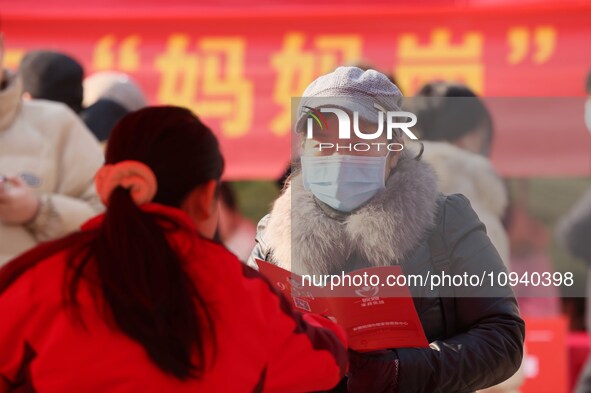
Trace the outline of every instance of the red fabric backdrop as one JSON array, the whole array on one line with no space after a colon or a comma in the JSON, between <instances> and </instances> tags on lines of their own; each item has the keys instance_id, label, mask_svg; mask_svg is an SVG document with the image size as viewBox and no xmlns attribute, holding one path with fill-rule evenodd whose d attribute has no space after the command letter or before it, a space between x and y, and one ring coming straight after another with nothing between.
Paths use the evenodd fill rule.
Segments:
<instances>
[{"instance_id":1,"label":"red fabric backdrop","mask_svg":"<svg viewBox=\"0 0 591 393\"><path fill-rule=\"evenodd\" d=\"M481 94L490 97L576 97L562 113L568 113L569 120L542 132L535 127L522 122L519 127L504 125L504 120L494 121L497 125L493 159L500 171L508 176L587 175L591 166L589 137L583 125L584 80L590 68L591 5L577 2L559 2L514 6L507 3L469 7L454 5L452 1L427 1L417 8L402 4L394 6L375 0L368 6L360 7L349 1L343 6L296 6L293 2L281 7L265 4L248 8L227 1L226 7L193 6L187 1L171 4L142 1L143 7L135 0L123 2L102 1L93 6L76 7L80 1L60 0L50 6L27 0L0 8L1 28L6 35L8 66L16 67L20 58L28 49L51 48L72 54L84 64L87 74L102 70L119 70L128 73L139 82L153 104L175 104L190 107L217 131L228 159L226 176L231 179L276 177L281 173L290 157L290 105L292 96L298 96L313 78L341 64L364 61L385 72L393 73L405 94L411 96L423 82L435 79L450 79L465 82ZM548 140L560 143L560 149L548 147Z\"/></svg>"}]
</instances>

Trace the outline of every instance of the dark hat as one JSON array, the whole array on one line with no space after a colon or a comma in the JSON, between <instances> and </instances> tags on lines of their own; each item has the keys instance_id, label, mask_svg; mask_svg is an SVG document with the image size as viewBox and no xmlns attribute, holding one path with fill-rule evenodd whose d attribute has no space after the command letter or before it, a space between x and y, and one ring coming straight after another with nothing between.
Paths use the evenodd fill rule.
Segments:
<instances>
[{"instance_id":1,"label":"dark hat","mask_svg":"<svg viewBox=\"0 0 591 393\"><path fill-rule=\"evenodd\" d=\"M492 138L493 128L491 115L484 101L477 96L469 87L455 82L436 81L425 84L412 99L407 101L407 109L416 114L418 119L415 129L423 140L453 142L474 131L479 127L484 127L488 137Z\"/></svg>"},{"instance_id":2,"label":"dark hat","mask_svg":"<svg viewBox=\"0 0 591 393\"><path fill-rule=\"evenodd\" d=\"M100 99L92 105L85 109L80 113L80 117L95 136L101 141L106 141L109 137L112 130L122 117L123 118L129 111L124 107L115 101L108 99Z\"/></svg>"},{"instance_id":3,"label":"dark hat","mask_svg":"<svg viewBox=\"0 0 591 393\"><path fill-rule=\"evenodd\" d=\"M80 112L82 108L83 92L83 67L73 58L64 54L56 52L44 50L35 50L27 53L22 59L19 70L22 76L25 92L27 92L34 98L44 99L61 102L67 105L76 112Z\"/></svg>"}]
</instances>

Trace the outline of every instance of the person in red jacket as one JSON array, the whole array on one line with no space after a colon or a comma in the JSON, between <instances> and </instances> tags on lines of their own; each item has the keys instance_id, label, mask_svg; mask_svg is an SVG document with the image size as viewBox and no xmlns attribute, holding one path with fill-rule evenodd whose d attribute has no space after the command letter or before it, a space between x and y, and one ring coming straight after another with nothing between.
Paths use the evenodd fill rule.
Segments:
<instances>
[{"instance_id":1,"label":"person in red jacket","mask_svg":"<svg viewBox=\"0 0 591 393\"><path fill-rule=\"evenodd\" d=\"M115 128L107 148L106 164L96 176L96 188L107 207L106 212L85 224L80 231L65 238L41 245L9 263L0 272L0 391L57 392L300 392L331 389L343 377L347 364L346 338L341 328L322 316L298 313L259 273L244 265L223 247L208 240L213 237L217 221L217 196L223 161L215 135L188 110L174 107L151 107L127 115Z\"/></svg>"}]
</instances>

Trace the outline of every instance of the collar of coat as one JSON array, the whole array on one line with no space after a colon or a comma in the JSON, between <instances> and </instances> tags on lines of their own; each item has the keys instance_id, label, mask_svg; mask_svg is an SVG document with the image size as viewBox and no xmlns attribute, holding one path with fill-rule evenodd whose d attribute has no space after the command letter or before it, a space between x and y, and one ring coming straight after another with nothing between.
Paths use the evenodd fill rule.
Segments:
<instances>
[{"instance_id":1,"label":"collar of coat","mask_svg":"<svg viewBox=\"0 0 591 393\"><path fill-rule=\"evenodd\" d=\"M350 214L341 214L318 202L310 192L304 190L301 174L294 174L283 194L274 203L264 236L273 260L280 266L300 274L325 274L336 271L348 270L346 264L349 257L355 254L372 266L384 266L398 264L415 248L427 231L433 228L436 214L438 193L436 176L428 164L414 159L408 154L403 154L396 168L386 182L386 189L378 194L368 203Z\"/></svg>"},{"instance_id":2,"label":"collar of coat","mask_svg":"<svg viewBox=\"0 0 591 393\"><path fill-rule=\"evenodd\" d=\"M0 72L4 72L4 76L6 83L6 87L0 91L0 132L3 131L11 126L18 112L22 98L22 81L16 74L0 69Z\"/></svg>"}]
</instances>

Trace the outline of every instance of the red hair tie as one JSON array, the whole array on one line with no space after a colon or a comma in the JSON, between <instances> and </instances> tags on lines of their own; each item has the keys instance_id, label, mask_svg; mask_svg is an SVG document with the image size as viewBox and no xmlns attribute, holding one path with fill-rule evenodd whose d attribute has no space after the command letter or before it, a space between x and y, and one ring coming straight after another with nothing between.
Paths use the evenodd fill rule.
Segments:
<instances>
[{"instance_id":1,"label":"red hair tie","mask_svg":"<svg viewBox=\"0 0 591 393\"><path fill-rule=\"evenodd\" d=\"M106 205L111 194L115 188L120 187L130 190L130 194L132 198L137 205L141 205L150 202L156 194L157 190L157 182L156 177L151 169L146 165L138 161L129 160L110 165L104 165L97 173L95 177L95 185L102 202Z\"/></svg>"}]
</instances>

